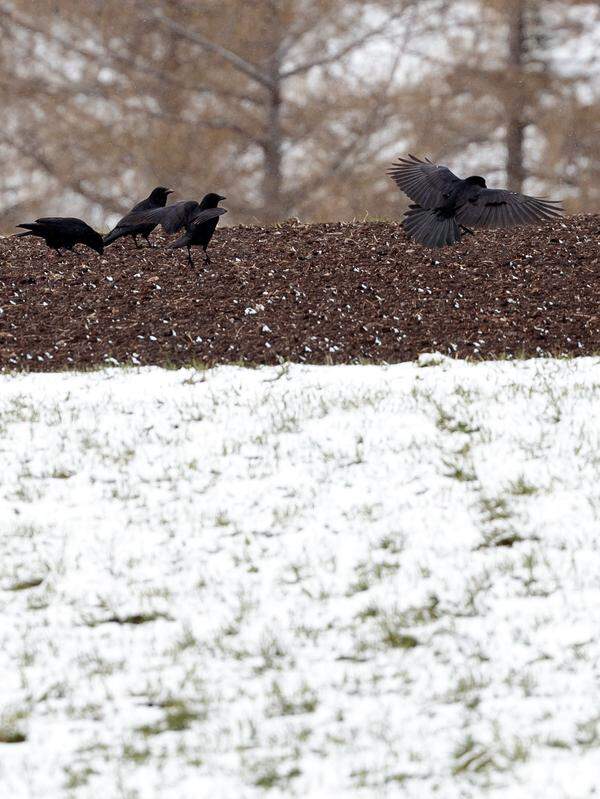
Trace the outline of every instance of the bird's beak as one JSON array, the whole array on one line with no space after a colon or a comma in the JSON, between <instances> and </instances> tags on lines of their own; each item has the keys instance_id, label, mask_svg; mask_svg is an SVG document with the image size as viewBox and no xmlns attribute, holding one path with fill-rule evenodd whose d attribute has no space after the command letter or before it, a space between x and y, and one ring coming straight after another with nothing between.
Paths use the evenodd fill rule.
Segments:
<instances>
[{"instance_id":1,"label":"bird's beak","mask_svg":"<svg viewBox=\"0 0 600 799\"><path fill-rule=\"evenodd\" d=\"M166 193L168 195L175 192L173 191L175 190L167 190Z\"/></svg>"},{"instance_id":2,"label":"bird's beak","mask_svg":"<svg viewBox=\"0 0 600 799\"><path fill-rule=\"evenodd\" d=\"M219 196L219 201L225 200L228 199L224 196Z\"/></svg>"}]
</instances>

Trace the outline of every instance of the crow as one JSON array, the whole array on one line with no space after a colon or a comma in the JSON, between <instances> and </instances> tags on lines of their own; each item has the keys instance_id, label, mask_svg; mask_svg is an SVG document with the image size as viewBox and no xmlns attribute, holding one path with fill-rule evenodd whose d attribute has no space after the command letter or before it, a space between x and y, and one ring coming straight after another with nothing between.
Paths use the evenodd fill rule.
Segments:
<instances>
[{"instance_id":1,"label":"crow","mask_svg":"<svg viewBox=\"0 0 600 799\"><path fill-rule=\"evenodd\" d=\"M463 180L454 175L447 167L434 164L428 159L423 161L410 154L408 158L399 158L387 172L398 186L414 202L405 213L403 225L409 236L425 246L434 248L459 242L462 233L473 233L470 227L493 228L509 228L523 224L530 224L553 219L561 216L563 209L558 201L542 199L503 189L488 189L484 177L471 176Z\"/></svg>"},{"instance_id":2,"label":"crow","mask_svg":"<svg viewBox=\"0 0 600 799\"><path fill-rule=\"evenodd\" d=\"M147 241L150 246L149 235L157 225L153 224L136 224L131 222L131 216L137 212L161 208L166 205L168 195L173 191L163 187L157 187L152 190L149 196L135 205L117 224L104 238L104 245L107 246L123 236L128 235L132 237L136 247L140 247L137 240L137 236L140 235Z\"/></svg>"},{"instance_id":3,"label":"crow","mask_svg":"<svg viewBox=\"0 0 600 799\"><path fill-rule=\"evenodd\" d=\"M82 244L93 249L99 254L103 254L104 246L102 236L83 221L77 218L48 217L50 218L40 218L31 223L24 223L16 226L27 230L15 235L19 237L32 236L43 238L48 246L60 253L61 248L71 251L76 244Z\"/></svg>"},{"instance_id":4,"label":"crow","mask_svg":"<svg viewBox=\"0 0 600 799\"><path fill-rule=\"evenodd\" d=\"M218 206L219 201L227 198L215 193L209 193L204 196L200 203L193 201L183 201L164 208L139 212L130 215L132 220L139 224L161 224L166 233L172 234L185 228L185 233L167 246L172 249L182 247L187 247L189 265L194 266L191 254L191 247L195 245L203 247L205 255L205 263L211 263L206 250L218 223L218 217L227 212L224 208Z\"/></svg>"}]
</instances>

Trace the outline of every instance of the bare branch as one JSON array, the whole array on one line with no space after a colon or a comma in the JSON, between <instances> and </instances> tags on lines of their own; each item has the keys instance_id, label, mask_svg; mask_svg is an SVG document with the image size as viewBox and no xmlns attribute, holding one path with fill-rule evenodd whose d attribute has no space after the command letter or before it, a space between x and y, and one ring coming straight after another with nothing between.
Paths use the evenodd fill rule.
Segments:
<instances>
[{"instance_id":1,"label":"bare branch","mask_svg":"<svg viewBox=\"0 0 600 799\"><path fill-rule=\"evenodd\" d=\"M285 79L303 74L317 67L324 66L341 61L344 57L353 51L363 46L373 39L385 33L391 24L400 18L404 12L396 12L389 17L383 24L366 32L360 36L328 55L305 62L292 67L281 72L281 78Z\"/></svg>"},{"instance_id":2,"label":"bare branch","mask_svg":"<svg viewBox=\"0 0 600 799\"><path fill-rule=\"evenodd\" d=\"M230 50L208 39L198 32L193 32L178 22L166 16L157 9L152 14L153 19L188 41L217 56L227 62L237 70L262 86L272 90L276 86L268 74Z\"/></svg>"},{"instance_id":3,"label":"bare branch","mask_svg":"<svg viewBox=\"0 0 600 799\"><path fill-rule=\"evenodd\" d=\"M113 198L99 193L85 184L83 180L75 177L65 178L64 172L56 167L49 159L33 148L30 141L26 146L21 142L0 134L0 141L20 155L31 160L50 177L58 179L64 185L75 193L79 194L87 200L99 206L108 211L119 213L123 210L123 206Z\"/></svg>"},{"instance_id":4,"label":"bare branch","mask_svg":"<svg viewBox=\"0 0 600 799\"><path fill-rule=\"evenodd\" d=\"M71 54L75 53L88 61L95 63L107 59L112 63L130 67L143 74L168 85L188 89L192 88L179 82L166 72L154 68L145 61L141 62L135 58L116 52L109 48L103 48L101 52L94 52L88 48L80 47L70 38L65 37L53 30L42 24L38 24L17 14L6 3L0 3L0 13L20 28L34 34L40 34L47 40L59 45L66 53Z\"/></svg>"}]
</instances>

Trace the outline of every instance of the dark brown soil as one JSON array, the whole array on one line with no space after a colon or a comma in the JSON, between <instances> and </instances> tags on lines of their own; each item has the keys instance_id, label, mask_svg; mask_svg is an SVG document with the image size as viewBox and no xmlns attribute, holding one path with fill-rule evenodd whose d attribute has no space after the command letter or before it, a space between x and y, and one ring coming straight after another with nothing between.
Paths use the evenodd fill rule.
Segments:
<instances>
[{"instance_id":1,"label":"dark brown soil","mask_svg":"<svg viewBox=\"0 0 600 799\"><path fill-rule=\"evenodd\" d=\"M483 358L556 354L587 354L600 352L600 215L570 217L558 223L509 231L480 232L457 245L433 253L409 241L398 224L380 222L308 225L288 223L275 227L218 228L211 246L212 265L205 268L199 251L195 271L187 265L185 252L161 248L137 250L127 241L113 244L102 257L82 248L80 255L57 256L36 239L0 238L0 369L52 370L109 364L274 363L284 360L313 363L394 362L412 359L422 352L435 350L459 357Z\"/></svg>"}]
</instances>

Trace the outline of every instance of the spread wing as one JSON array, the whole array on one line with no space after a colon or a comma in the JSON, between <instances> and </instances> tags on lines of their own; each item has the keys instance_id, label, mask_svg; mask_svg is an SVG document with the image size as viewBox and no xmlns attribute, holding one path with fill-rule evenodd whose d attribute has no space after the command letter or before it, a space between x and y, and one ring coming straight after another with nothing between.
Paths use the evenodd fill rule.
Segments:
<instances>
[{"instance_id":1,"label":"spread wing","mask_svg":"<svg viewBox=\"0 0 600 799\"><path fill-rule=\"evenodd\" d=\"M214 218L227 213L227 209L220 207L211 208L203 210L194 215L189 224L190 227L196 227Z\"/></svg>"},{"instance_id":2,"label":"spread wing","mask_svg":"<svg viewBox=\"0 0 600 799\"><path fill-rule=\"evenodd\" d=\"M184 201L168 206L145 211L135 211L130 213L120 221L118 226L144 224L161 224L167 234L173 234L189 224L194 217L194 213L199 210L199 206L197 202L193 201Z\"/></svg>"},{"instance_id":3,"label":"spread wing","mask_svg":"<svg viewBox=\"0 0 600 799\"><path fill-rule=\"evenodd\" d=\"M172 249L191 245L194 241L195 228L213 219L216 219L213 231L218 223L218 218L228 211L221 207L216 207L199 211L187 227L185 233L177 239L171 242L168 247ZM210 231L209 240L212 235L212 231Z\"/></svg>"},{"instance_id":4,"label":"spread wing","mask_svg":"<svg viewBox=\"0 0 600 799\"><path fill-rule=\"evenodd\" d=\"M423 161L410 154L407 158L401 158L389 168L388 173L402 191L414 202L426 209L435 208L444 205L445 196L460 179L446 167L434 164L428 159Z\"/></svg>"},{"instance_id":5,"label":"spread wing","mask_svg":"<svg viewBox=\"0 0 600 799\"><path fill-rule=\"evenodd\" d=\"M111 231L111 233L122 229L126 229L130 227L134 227L141 223L139 216L144 211L133 209L120 219Z\"/></svg>"},{"instance_id":6,"label":"spread wing","mask_svg":"<svg viewBox=\"0 0 600 799\"><path fill-rule=\"evenodd\" d=\"M542 221L552 220L561 216L563 212L560 202L524 195L520 193L502 189L486 189L481 190L477 195L471 198L457 209L455 217L458 222L468 227L497 228L507 228L524 224L532 224Z\"/></svg>"}]
</instances>

